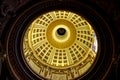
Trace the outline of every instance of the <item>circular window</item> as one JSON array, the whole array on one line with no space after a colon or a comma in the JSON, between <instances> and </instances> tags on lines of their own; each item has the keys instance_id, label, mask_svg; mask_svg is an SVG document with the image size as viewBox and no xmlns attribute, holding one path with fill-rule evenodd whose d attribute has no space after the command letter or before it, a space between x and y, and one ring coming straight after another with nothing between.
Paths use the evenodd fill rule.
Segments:
<instances>
[{"instance_id":1,"label":"circular window","mask_svg":"<svg viewBox=\"0 0 120 80\"><path fill-rule=\"evenodd\" d=\"M33 72L40 76L41 76L47 79L56 79L57 80L62 79L60 80L74 79L81 76L82 75L87 71L89 70L89 69L93 64L96 58L98 45L96 34L93 28L87 20L83 17L82 16L70 11L61 10L58 10L49 12L46 13L41 15L34 20L29 26L24 35L23 46L23 56L26 62L26 63L32 71ZM75 74L75 76L72 75Z\"/></svg>"}]
</instances>

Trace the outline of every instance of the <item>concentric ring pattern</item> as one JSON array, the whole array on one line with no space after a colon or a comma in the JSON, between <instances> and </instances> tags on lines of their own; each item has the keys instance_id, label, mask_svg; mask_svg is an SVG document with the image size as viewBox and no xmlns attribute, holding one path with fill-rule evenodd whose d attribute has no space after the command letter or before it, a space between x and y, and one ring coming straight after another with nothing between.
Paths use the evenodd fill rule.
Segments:
<instances>
[{"instance_id":1,"label":"concentric ring pattern","mask_svg":"<svg viewBox=\"0 0 120 80\"><path fill-rule=\"evenodd\" d=\"M28 28L24 36L23 45L23 47L24 57L27 64L33 72L45 78L50 79L56 80L60 79L64 80L73 79L82 75L83 74L90 68L94 61L96 56L97 50L97 40L95 32L90 24L86 19L79 15L69 11L59 10L57 11L52 11L41 15L32 22ZM59 32L57 31L60 30ZM63 32L64 29L64 34Z\"/></svg>"}]
</instances>

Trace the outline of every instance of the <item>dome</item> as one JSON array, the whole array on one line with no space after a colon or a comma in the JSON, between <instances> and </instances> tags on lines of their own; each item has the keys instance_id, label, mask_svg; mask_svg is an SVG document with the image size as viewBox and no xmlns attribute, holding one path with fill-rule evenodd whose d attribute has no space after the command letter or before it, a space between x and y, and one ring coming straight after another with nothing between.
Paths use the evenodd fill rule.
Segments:
<instances>
[{"instance_id":1,"label":"dome","mask_svg":"<svg viewBox=\"0 0 120 80\"><path fill-rule=\"evenodd\" d=\"M67 80L74 79L81 76L87 72L90 69L94 62L96 58L97 52L97 46L98 44L96 34L93 28L89 22L82 16L70 11L61 10L58 10L49 12L46 13L41 15L34 20L33 21L29 26L24 35L23 46L23 52L24 52L23 56L26 64L30 69L31 71L37 75L46 79L59 80Z\"/></svg>"}]
</instances>

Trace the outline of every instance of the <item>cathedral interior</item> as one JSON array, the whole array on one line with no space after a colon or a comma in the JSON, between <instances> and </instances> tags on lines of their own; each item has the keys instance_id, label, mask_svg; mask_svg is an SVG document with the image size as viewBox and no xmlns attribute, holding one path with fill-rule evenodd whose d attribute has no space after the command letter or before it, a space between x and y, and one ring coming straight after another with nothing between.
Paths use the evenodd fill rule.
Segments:
<instances>
[{"instance_id":1,"label":"cathedral interior","mask_svg":"<svg viewBox=\"0 0 120 80\"><path fill-rule=\"evenodd\" d=\"M0 3L0 80L119 80L120 68L119 70L120 64L120 25L119 23L120 19L120 5L117 0L85 0L87 1L81 0L2 0Z\"/></svg>"}]
</instances>

